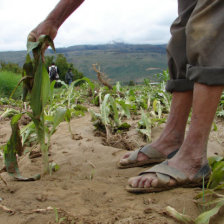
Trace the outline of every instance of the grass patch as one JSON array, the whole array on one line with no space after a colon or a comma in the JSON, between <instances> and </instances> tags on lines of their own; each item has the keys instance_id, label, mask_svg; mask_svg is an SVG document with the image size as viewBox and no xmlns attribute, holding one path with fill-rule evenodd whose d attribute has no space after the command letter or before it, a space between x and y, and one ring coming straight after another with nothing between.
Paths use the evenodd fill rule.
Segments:
<instances>
[{"instance_id":1,"label":"grass patch","mask_svg":"<svg viewBox=\"0 0 224 224\"><path fill-rule=\"evenodd\" d=\"M14 89L16 87L22 76L14 73L12 72L4 71L0 71L0 96L3 97L9 97ZM13 96L14 99L19 99L21 97L22 93L22 86L19 86Z\"/></svg>"}]
</instances>

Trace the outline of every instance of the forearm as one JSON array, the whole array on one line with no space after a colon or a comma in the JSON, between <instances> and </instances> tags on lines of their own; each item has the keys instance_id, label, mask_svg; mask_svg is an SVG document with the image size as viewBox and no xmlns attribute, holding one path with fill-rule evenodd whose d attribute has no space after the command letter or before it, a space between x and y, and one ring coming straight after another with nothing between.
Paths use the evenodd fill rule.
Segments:
<instances>
[{"instance_id":1,"label":"forearm","mask_svg":"<svg viewBox=\"0 0 224 224\"><path fill-rule=\"evenodd\" d=\"M47 17L45 20L45 21L49 21L53 23L57 28L58 29L69 16L85 1L83 0L61 0L55 7Z\"/></svg>"}]
</instances>

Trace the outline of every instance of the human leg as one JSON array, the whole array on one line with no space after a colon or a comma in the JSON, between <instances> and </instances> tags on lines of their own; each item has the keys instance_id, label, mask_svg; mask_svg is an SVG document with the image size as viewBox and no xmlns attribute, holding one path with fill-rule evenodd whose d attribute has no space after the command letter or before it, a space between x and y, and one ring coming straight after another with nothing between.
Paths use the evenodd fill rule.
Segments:
<instances>
[{"instance_id":1,"label":"human leg","mask_svg":"<svg viewBox=\"0 0 224 224\"><path fill-rule=\"evenodd\" d=\"M169 168L174 168L184 174L189 182L193 181L195 175L207 162L207 158L206 151L208 138L219 100L224 87L224 63L223 59L224 45L222 40L224 39L224 34L222 25L224 20L224 2L220 0L215 1L205 0L198 0L197 4L189 20L186 28L187 42L187 46L186 46L189 64L187 72L187 77L194 82L192 119L188 133L178 153L171 159L166 162ZM131 188L150 188L157 187L161 182L158 174L154 173L147 174L147 172L140 176L131 178L128 181ZM164 184L164 187L178 185L178 180L172 179L172 178Z\"/></svg>"},{"instance_id":2,"label":"human leg","mask_svg":"<svg viewBox=\"0 0 224 224\"><path fill-rule=\"evenodd\" d=\"M187 136L180 149L176 155L168 161L168 166L175 168L183 172L190 180L194 178L195 175L201 167L207 163L207 157L206 153L208 137L215 114L220 97L224 87L222 86L209 86L197 83L196 83L194 88L193 97L193 107L191 123L189 129ZM136 188L145 188L156 187L158 183L158 177L154 174L147 174L131 178L130 178L128 182L131 187ZM175 180L171 179L168 185L173 186L177 184Z\"/></svg>"},{"instance_id":3,"label":"human leg","mask_svg":"<svg viewBox=\"0 0 224 224\"><path fill-rule=\"evenodd\" d=\"M140 166L139 163L144 165L144 161L150 164L150 155L160 156L158 153L154 153L155 150L161 153L161 156L166 158L169 154L178 149L181 145L183 141L184 137L186 124L192 102L192 91L194 82L186 79L186 64L188 64L186 53L186 39L185 28L188 20L196 4L197 0L190 0L186 1L180 0L178 2L178 18L174 22L171 27L171 34L172 36L167 48L168 60L169 73L171 78L168 82L166 87L167 91L174 93L172 97L171 109L165 128L158 139L150 145L147 145L138 151L126 153L121 159L118 164L118 168L124 168L132 166ZM150 149L153 148L153 151Z\"/></svg>"},{"instance_id":4,"label":"human leg","mask_svg":"<svg viewBox=\"0 0 224 224\"><path fill-rule=\"evenodd\" d=\"M149 146L151 146L159 152L166 157L167 156L174 151L174 150L179 149L182 144L184 137L185 133L185 129L189 113L192 103L192 91L187 91L185 92L175 92L174 91L172 100L170 113L165 127L162 133L158 139ZM121 168L126 165L130 163L130 157L132 153L130 152L129 152L122 157L119 163L119 167ZM137 156L137 161L139 162L146 161L149 159L147 155L141 152L139 152Z\"/></svg>"}]
</instances>

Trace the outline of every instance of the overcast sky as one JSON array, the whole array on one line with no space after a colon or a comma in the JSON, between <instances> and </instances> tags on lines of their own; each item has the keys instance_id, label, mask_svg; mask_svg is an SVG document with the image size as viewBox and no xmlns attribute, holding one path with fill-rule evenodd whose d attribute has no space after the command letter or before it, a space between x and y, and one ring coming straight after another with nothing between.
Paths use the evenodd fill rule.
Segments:
<instances>
[{"instance_id":1,"label":"overcast sky","mask_svg":"<svg viewBox=\"0 0 224 224\"><path fill-rule=\"evenodd\" d=\"M61 27L55 40L55 44L56 48L84 44L100 44L117 42L136 43L145 43L156 44L167 43L170 37L170 32L169 27L177 15L177 0L91 0L86 0L65 22ZM39 23L43 20L60 0L0 0L0 51L17 50L26 50L26 38L30 31Z\"/></svg>"}]
</instances>

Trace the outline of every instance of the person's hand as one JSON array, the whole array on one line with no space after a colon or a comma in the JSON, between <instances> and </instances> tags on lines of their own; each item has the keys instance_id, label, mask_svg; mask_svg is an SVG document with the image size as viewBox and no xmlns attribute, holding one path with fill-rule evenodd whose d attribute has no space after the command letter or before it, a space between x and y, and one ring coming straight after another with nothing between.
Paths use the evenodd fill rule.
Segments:
<instances>
[{"instance_id":1,"label":"person's hand","mask_svg":"<svg viewBox=\"0 0 224 224\"><path fill-rule=\"evenodd\" d=\"M34 29L30 32L27 38L27 40L31 42L35 42L38 41L39 37L42 35L46 35L50 36L50 37L53 41L55 37L56 37L58 29L56 25L53 22L49 21L44 21L41 23ZM42 55L43 56L45 51L48 47L47 43L43 48Z\"/></svg>"}]
</instances>

